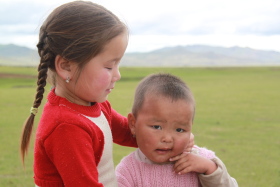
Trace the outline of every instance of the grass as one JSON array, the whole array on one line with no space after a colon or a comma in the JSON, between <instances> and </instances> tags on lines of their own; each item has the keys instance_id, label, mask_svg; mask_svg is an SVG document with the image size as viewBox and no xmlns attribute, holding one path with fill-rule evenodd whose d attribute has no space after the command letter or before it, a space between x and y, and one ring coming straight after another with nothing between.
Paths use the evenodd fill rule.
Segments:
<instances>
[{"instance_id":1,"label":"grass","mask_svg":"<svg viewBox=\"0 0 280 187\"><path fill-rule=\"evenodd\" d=\"M280 67L252 67L248 68L121 68L122 78L117 84L115 90L108 96L113 108L125 116L131 110L134 90L138 82L146 75L157 72L167 72L178 76L185 80L192 90L196 99L197 107L193 131L197 145L206 147L214 151L225 163L229 172L238 182L239 186L270 187L280 186L280 165L279 161L280 149L279 127L280 119ZM0 147L1 151L0 158L0 186L34 186L32 175L33 146L31 146L27 158L24 170L22 166L19 154L19 144L23 121L28 117L29 111L34 99L36 78L25 75L36 76L36 68L0 67L0 74L8 75L13 74L22 76L0 76ZM122 157L135 149L114 145L114 163L118 163ZM39 120L37 116L35 123Z\"/></svg>"}]
</instances>

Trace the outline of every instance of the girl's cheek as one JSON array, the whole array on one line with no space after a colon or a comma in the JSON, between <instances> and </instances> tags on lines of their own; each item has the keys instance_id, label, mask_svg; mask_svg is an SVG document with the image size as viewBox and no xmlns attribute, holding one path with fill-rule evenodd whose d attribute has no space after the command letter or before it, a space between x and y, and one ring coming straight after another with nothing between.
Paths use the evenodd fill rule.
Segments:
<instances>
[{"instance_id":1,"label":"girl's cheek","mask_svg":"<svg viewBox=\"0 0 280 187\"><path fill-rule=\"evenodd\" d=\"M104 72L100 74L97 80L97 82L101 83L102 84L108 84L106 83L110 82L110 75L108 73Z\"/></svg>"}]
</instances>

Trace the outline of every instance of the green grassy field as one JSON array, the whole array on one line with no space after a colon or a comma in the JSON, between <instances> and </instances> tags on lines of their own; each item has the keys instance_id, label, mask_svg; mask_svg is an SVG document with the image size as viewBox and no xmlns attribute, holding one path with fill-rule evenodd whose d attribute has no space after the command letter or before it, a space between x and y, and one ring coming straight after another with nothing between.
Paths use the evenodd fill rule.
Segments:
<instances>
[{"instance_id":1,"label":"green grassy field","mask_svg":"<svg viewBox=\"0 0 280 187\"><path fill-rule=\"evenodd\" d=\"M280 67L254 67L249 68L121 68L122 77L109 97L112 107L125 116L128 113L132 105L134 89L141 78L151 73L160 72L167 72L178 76L185 80L192 90L196 99L197 107L193 130L196 144L214 150L227 166L229 172L238 182L240 187L280 187L280 140L279 136L280 128ZM33 149L31 145L24 169L19 156L19 143L23 122L29 114L29 110L33 102L35 92L36 74L36 68L22 68L0 67L0 181L0 186L25 187L34 185L32 177L32 159ZM117 165L121 158L134 149L114 145L114 161ZM35 123L39 120L40 110Z\"/></svg>"}]
</instances>

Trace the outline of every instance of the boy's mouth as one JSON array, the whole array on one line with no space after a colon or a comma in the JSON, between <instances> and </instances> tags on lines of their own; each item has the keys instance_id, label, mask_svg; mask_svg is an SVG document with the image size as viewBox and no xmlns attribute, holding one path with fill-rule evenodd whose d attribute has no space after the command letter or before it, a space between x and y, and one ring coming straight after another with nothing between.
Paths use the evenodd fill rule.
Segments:
<instances>
[{"instance_id":1,"label":"boy's mouth","mask_svg":"<svg viewBox=\"0 0 280 187\"><path fill-rule=\"evenodd\" d=\"M159 154L165 154L171 151L172 149L167 148L165 149L156 149L156 152Z\"/></svg>"}]
</instances>

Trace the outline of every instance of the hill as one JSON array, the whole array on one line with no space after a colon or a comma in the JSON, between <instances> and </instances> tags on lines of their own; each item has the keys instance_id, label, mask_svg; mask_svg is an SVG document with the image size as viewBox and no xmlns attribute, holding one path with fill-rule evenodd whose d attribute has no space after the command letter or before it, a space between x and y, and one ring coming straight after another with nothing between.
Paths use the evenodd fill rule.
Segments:
<instances>
[{"instance_id":1,"label":"hill","mask_svg":"<svg viewBox=\"0 0 280 187\"><path fill-rule=\"evenodd\" d=\"M122 60L121 66L133 66L146 67L164 66L171 67L186 66L197 67L226 66L280 66L280 52L273 51L257 50L249 48L233 47L228 48L222 47L199 45L190 45L184 46L168 47L144 53L126 53ZM10 44L8 45L0 45L0 65L13 66L37 66L39 62L39 58L36 50L25 47Z\"/></svg>"},{"instance_id":2,"label":"hill","mask_svg":"<svg viewBox=\"0 0 280 187\"><path fill-rule=\"evenodd\" d=\"M147 53L127 53L122 61L122 66L190 66L197 67L202 66L206 67L211 66L268 66L273 65L280 66L280 53L275 51L271 51L257 50L249 48L233 47L227 48L223 47L219 47L199 45L191 45L189 46L184 46L168 47L157 50Z\"/></svg>"},{"instance_id":3,"label":"hill","mask_svg":"<svg viewBox=\"0 0 280 187\"><path fill-rule=\"evenodd\" d=\"M15 44L10 44L8 45L0 45L0 65L11 66L37 66L39 61L39 57L37 53L38 52L34 50L26 47L14 45Z\"/></svg>"}]
</instances>

